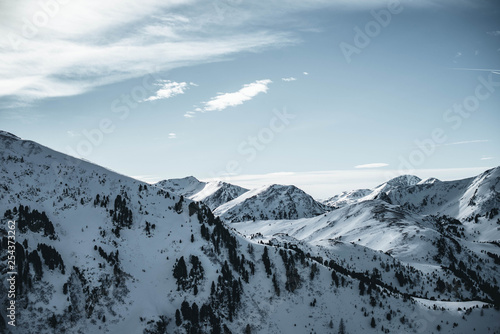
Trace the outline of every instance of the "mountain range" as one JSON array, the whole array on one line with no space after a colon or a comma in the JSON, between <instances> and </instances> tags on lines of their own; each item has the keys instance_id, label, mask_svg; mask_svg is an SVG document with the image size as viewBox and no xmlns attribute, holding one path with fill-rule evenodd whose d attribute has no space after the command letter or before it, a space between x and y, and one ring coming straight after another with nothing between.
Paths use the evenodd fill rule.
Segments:
<instances>
[{"instance_id":1,"label":"mountain range","mask_svg":"<svg viewBox=\"0 0 500 334\"><path fill-rule=\"evenodd\" d=\"M220 182L202 182L192 177L148 184L91 163L68 156L33 142L0 130L0 193L2 244L0 262L2 306L4 310L15 300L15 327L11 326L12 318L1 312L0 329L2 333L366 333L499 333L500 296L497 278L500 263L499 222L500 168L491 169L476 177L455 181L422 180L412 176L398 177L375 188L348 192L321 203L294 186L272 185L250 190ZM15 298L8 297L9 257L9 240L14 243L16 270ZM15 239L8 238L9 221L16 221Z\"/></svg>"}]
</instances>

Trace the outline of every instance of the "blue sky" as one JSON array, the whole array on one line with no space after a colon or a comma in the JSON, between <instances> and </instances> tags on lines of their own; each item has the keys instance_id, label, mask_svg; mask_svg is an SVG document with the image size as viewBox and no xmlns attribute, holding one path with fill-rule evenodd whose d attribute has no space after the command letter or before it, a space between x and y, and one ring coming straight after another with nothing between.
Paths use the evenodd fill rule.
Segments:
<instances>
[{"instance_id":1,"label":"blue sky","mask_svg":"<svg viewBox=\"0 0 500 334\"><path fill-rule=\"evenodd\" d=\"M249 187L267 183L294 183L318 198L359 187L369 187L402 173L451 179L470 176L500 164L500 6L493 1L367 1L298 1L292 0L257 2L237 0L198 1L194 0L160 1L79 1L47 0L39 3L24 1L1 5L0 12L0 128L66 153L81 157L125 174L149 181L194 175L201 179L219 178Z\"/></svg>"}]
</instances>

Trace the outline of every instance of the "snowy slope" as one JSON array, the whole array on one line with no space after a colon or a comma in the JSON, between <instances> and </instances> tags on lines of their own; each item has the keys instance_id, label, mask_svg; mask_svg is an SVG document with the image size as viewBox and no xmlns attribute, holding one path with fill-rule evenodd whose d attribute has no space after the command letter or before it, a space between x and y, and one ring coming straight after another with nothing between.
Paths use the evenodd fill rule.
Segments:
<instances>
[{"instance_id":1,"label":"snowy slope","mask_svg":"<svg viewBox=\"0 0 500 334\"><path fill-rule=\"evenodd\" d=\"M357 189L359 190L346 191L332 197L322 202L324 204L333 207L342 207L348 205L357 203L360 199L370 194L373 191L369 189Z\"/></svg>"},{"instance_id":2,"label":"snowy slope","mask_svg":"<svg viewBox=\"0 0 500 334\"><path fill-rule=\"evenodd\" d=\"M169 192L84 161L72 158L35 143L0 133L0 194L2 246L0 269L2 305L6 305L7 246L6 229L8 219L16 220L16 259L19 275L16 303L16 329L6 325L5 312L0 313L0 332L4 333L223 333L336 333L342 321L348 333L379 333L382 329L397 333L433 331L439 324L443 333L492 333L499 330L497 311L479 301L464 301L455 297L453 305L427 299L438 294L432 291L437 279L430 273L423 276L415 286L396 287L395 271L400 271L417 281L417 275L392 256L363 247L337 241L325 246L315 246L283 234L267 239L262 237L246 238L229 229L204 206ZM369 275L382 262L386 263L380 280ZM172 270L181 259L185 259L187 270ZM496 246L490 244L477 246L492 252ZM430 229L423 220L418 222L423 230ZM445 311L434 309L435 305L446 305ZM404 219L409 221L415 215L407 212ZM269 267L262 261L268 252ZM360 281L367 290L360 295ZM415 291L415 298L402 294Z\"/></svg>"},{"instance_id":3,"label":"snowy slope","mask_svg":"<svg viewBox=\"0 0 500 334\"><path fill-rule=\"evenodd\" d=\"M494 298L485 291L476 295L477 290L462 290L459 295L452 291L435 291L437 277L451 286L458 277L443 269L452 265L459 267L460 262L466 263L473 269L480 265L482 279L494 285L500 266L487 253L500 255L500 250L496 245L483 243L479 244L459 238L442 228L442 222L410 212L396 205L389 204L381 200L373 200L350 205L316 217L293 220L260 221L231 223L232 227L251 240L278 240L296 243L302 243L310 247L323 249L328 258L341 261L343 257L338 257L334 254L339 250L346 252L345 247L350 244L362 247L365 253L357 254L357 260L353 260L354 255L349 251L351 261L349 265L361 271L382 270L377 260L374 266L369 264L373 257L380 257L382 252L388 257L383 262L398 260L410 272L405 275L412 276L414 281L419 281L422 276L430 275L427 284L423 284L418 293L411 288L407 292L420 297L448 298L459 301L465 298ZM395 272L388 269L389 275L384 275L383 281L389 284L395 284ZM477 289L483 283L477 280Z\"/></svg>"},{"instance_id":4,"label":"snowy slope","mask_svg":"<svg viewBox=\"0 0 500 334\"><path fill-rule=\"evenodd\" d=\"M202 201L212 210L234 199L248 191L248 189L220 181L202 182L192 176L186 177L187 178L162 180L155 185L166 190L183 196L196 201Z\"/></svg>"},{"instance_id":5,"label":"snowy slope","mask_svg":"<svg viewBox=\"0 0 500 334\"><path fill-rule=\"evenodd\" d=\"M258 220L281 219L283 218L294 219L316 216L332 209L316 201L309 195L295 186L275 185L267 185L247 192L237 198L218 207L214 212L215 215L220 216L223 220L228 222Z\"/></svg>"}]
</instances>

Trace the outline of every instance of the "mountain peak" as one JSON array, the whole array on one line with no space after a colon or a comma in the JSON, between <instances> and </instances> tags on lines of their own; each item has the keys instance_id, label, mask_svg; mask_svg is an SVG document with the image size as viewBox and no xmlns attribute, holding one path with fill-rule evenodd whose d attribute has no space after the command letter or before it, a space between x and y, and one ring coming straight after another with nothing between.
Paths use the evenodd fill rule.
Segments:
<instances>
[{"instance_id":1,"label":"mountain peak","mask_svg":"<svg viewBox=\"0 0 500 334\"><path fill-rule=\"evenodd\" d=\"M11 133L6 131L0 130L0 135L1 137L5 137L11 139L17 140L21 140L22 139L18 137Z\"/></svg>"},{"instance_id":2,"label":"mountain peak","mask_svg":"<svg viewBox=\"0 0 500 334\"><path fill-rule=\"evenodd\" d=\"M169 179L161 181L156 184L159 187L188 198L195 201L202 201L213 210L219 206L245 193L245 192L249 190L232 184L221 181L217 181L203 182L192 176L176 179Z\"/></svg>"},{"instance_id":3,"label":"mountain peak","mask_svg":"<svg viewBox=\"0 0 500 334\"><path fill-rule=\"evenodd\" d=\"M415 185L421 181L422 181L422 179L414 175L400 175L386 182L386 184L393 186L410 186Z\"/></svg>"},{"instance_id":4,"label":"mountain peak","mask_svg":"<svg viewBox=\"0 0 500 334\"><path fill-rule=\"evenodd\" d=\"M192 176L188 176L183 178L177 179L180 181L182 180L183 181L195 183L200 182L196 177Z\"/></svg>"},{"instance_id":5,"label":"mountain peak","mask_svg":"<svg viewBox=\"0 0 500 334\"><path fill-rule=\"evenodd\" d=\"M316 201L309 195L299 188L293 185L270 184L251 190L236 198L222 205L215 210L214 214L219 216L227 222L265 220L288 219L310 218L324 213L328 211L328 207Z\"/></svg>"},{"instance_id":6,"label":"mountain peak","mask_svg":"<svg viewBox=\"0 0 500 334\"><path fill-rule=\"evenodd\" d=\"M432 177L430 178L428 178L424 180L422 180L417 184L432 184L442 182L442 181L436 178Z\"/></svg>"}]
</instances>

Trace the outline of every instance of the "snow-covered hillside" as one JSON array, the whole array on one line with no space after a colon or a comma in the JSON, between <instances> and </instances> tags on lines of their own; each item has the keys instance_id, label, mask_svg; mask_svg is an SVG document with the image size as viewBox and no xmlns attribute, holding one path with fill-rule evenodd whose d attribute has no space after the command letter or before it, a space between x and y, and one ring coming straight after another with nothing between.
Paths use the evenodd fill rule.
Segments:
<instances>
[{"instance_id":1,"label":"snow-covered hillside","mask_svg":"<svg viewBox=\"0 0 500 334\"><path fill-rule=\"evenodd\" d=\"M276 185L267 185L247 192L235 199L222 205L215 209L214 214L229 222L258 220L281 219L297 219L317 216L332 209L316 201L309 195L300 189L294 186Z\"/></svg>"},{"instance_id":2,"label":"snow-covered hillside","mask_svg":"<svg viewBox=\"0 0 500 334\"><path fill-rule=\"evenodd\" d=\"M253 236L244 237L214 216L208 207L157 186L147 184L84 161L69 157L33 142L0 131L0 193L2 248L0 259L0 292L3 310L7 307L8 240L7 235L8 221L16 220L15 253L17 274L16 283L16 328L7 324L10 320L2 311L0 318L0 333L118 333L337 333L341 327L348 333L396 333L421 332L462 333L494 333L499 331L498 313L484 297L490 271L494 264L487 253L481 253L482 262L470 269L485 275L483 286L473 295L468 285L472 272L459 279L450 274L439 274L435 261L418 271L392 255L340 240L320 241L316 246L312 240L322 240L319 236L305 240L278 232L268 238L263 227ZM421 220L416 213L403 212L403 228L410 233L412 221L426 238L433 237L433 227L434 222ZM382 206L389 212L366 214L371 224L379 224L383 218L397 225L399 209L378 199L372 207ZM448 237L444 242L444 266L449 264L449 247L456 247ZM498 247L492 244L473 244L493 254ZM327 217L339 219L335 211L309 219L321 221ZM282 221L283 226L304 220ZM353 231L344 238L356 238ZM456 275L464 271L458 265Z\"/></svg>"},{"instance_id":3,"label":"snow-covered hillside","mask_svg":"<svg viewBox=\"0 0 500 334\"><path fill-rule=\"evenodd\" d=\"M155 184L157 186L166 190L183 196L196 201L201 201L205 204L212 210L234 199L248 191L247 189L221 181L202 182L192 176L184 178L163 180Z\"/></svg>"}]
</instances>

